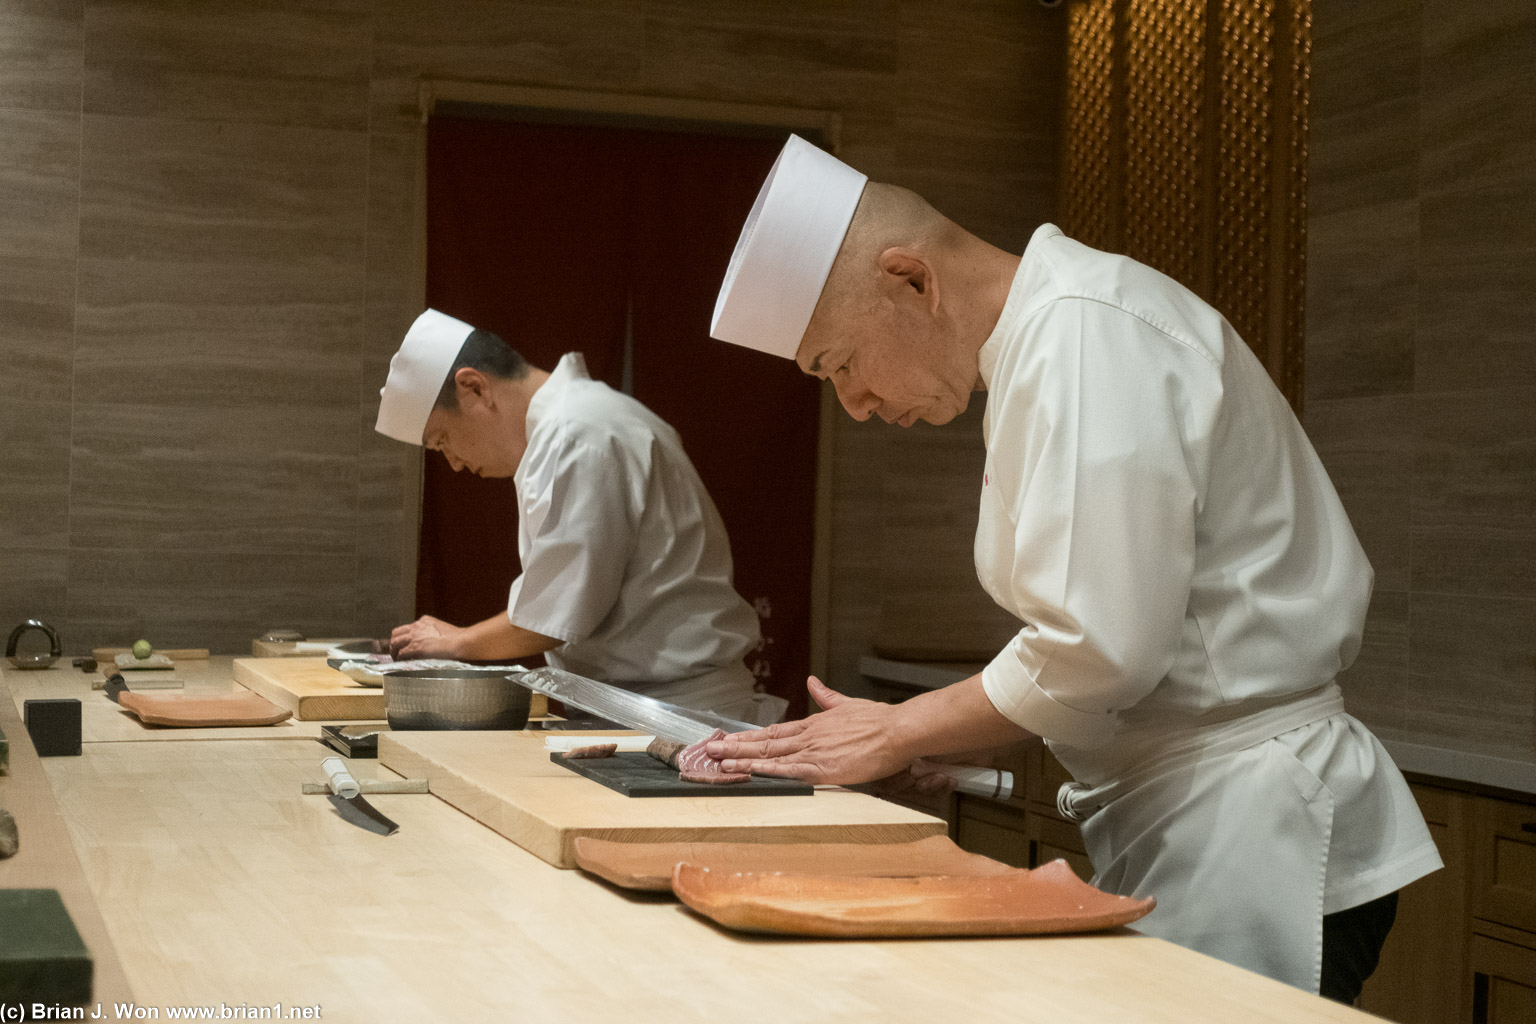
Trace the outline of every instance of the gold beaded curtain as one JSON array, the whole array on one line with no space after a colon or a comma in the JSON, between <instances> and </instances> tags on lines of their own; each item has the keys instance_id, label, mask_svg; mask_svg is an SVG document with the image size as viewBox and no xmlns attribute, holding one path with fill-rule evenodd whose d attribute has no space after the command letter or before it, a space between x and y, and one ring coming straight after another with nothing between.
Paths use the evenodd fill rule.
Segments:
<instances>
[{"instance_id":1,"label":"gold beaded curtain","mask_svg":"<svg viewBox=\"0 0 1536 1024\"><path fill-rule=\"evenodd\" d=\"M1060 217L1066 233L1097 248L1124 253L1179 279L1222 312L1263 361L1279 388L1299 413L1302 394L1306 152L1311 0L1073 0L1068 10L1068 53Z\"/></svg>"}]
</instances>

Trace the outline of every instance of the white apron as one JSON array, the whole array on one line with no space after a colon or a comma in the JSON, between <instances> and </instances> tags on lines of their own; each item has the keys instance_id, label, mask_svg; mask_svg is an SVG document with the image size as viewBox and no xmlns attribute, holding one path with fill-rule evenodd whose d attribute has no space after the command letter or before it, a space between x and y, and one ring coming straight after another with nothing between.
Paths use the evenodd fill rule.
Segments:
<instances>
[{"instance_id":1,"label":"white apron","mask_svg":"<svg viewBox=\"0 0 1536 1024\"><path fill-rule=\"evenodd\" d=\"M1318 991L1321 972L1322 916L1335 803L1328 788L1275 737L1344 712L1339 688L1333 682L1311 694L1235 718L1211 720L1141 745L1118 776L1096 787L1072 781L1061 788L1057 805L1064 815L1082 823L1082 834L1097 873L1093 884L1117 894L1159 897L1159 908L1137 925L1138 929L1310 991ZM1253 827L1253 808L1263 808L1264 827Z\"/></svg>"}]
</instances>

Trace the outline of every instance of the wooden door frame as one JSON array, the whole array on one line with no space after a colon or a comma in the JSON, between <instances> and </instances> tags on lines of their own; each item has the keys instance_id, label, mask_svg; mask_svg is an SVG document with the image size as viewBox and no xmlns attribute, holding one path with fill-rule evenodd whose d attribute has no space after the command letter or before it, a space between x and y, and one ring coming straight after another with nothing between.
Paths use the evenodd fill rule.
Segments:
<instances>
[{"instance_id":1,"label":"wooden door frame","mask_svg":"<svg viewBox=\"0 0 1536 1024\"><path fill-rule=\"evenodd\" d=\"M423 79L418 86L419 119L413 205L413 309L425 308L427 261L427 123L441 105L460 108L502 108L524 119L561 123L600 123L623 127L742 133L781 128L809 135L835 154L840 150L842 118L838 111L636 94L596 92L448 79ZM831 578L833 433L839 403L829 383L823 381L820 391L810 611L810 663L812 674L827 677ZM411 603L400 622L413 618L423 489L424 451L413 445L408 455L413 464L407 474L405 521L413 523L401 552Z\"/></svg>"}]
</instances>

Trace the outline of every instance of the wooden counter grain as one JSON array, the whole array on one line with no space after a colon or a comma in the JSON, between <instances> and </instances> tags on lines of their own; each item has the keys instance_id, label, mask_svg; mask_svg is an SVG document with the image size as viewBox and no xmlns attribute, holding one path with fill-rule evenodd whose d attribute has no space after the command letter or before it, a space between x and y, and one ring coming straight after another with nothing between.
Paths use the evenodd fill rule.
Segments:
<instances>
[{"instance_id":1,"label":"wooden counter grain","mask_svg":"<svg viewBox=\"0 0 1536 1024\"><path fill-rule=\"evenodd\" d=\"M0 774L0 808L10 811L17 825L20 846L14 856L0 860L0 888L42 888L57 889L74 924L91 955L93 966L93 999L108 1003L132 999L128 981L93 891L75 851L73 842L44 770L45 761L37 756L18 711L14 708L4 682L0 678L0 727L10 744L9 770ZM0 928L6 928L10 922L0 921ZM48 760L80 760L76 758L57 758Z\"/></svg>"},{"instance_id":2,"label":"wooden counter grain","mask_svg":"<svg viewBox=\"0 0 1536 1024\"><path fill-rule=\"evenodd\" d=\"M82 742L112 742L218 740L258 738L315 740L319 737L321 722L302 722L292 718L272 726L245 727L193 728L160 727L143 724L135 715L108 699L103 690L92 689L93 680L100 682L100 673L85 673L72 667L64 660L44 670L20 670L8 667L0 668L0 674L19 715L25 700L43 698L74 698L82 701ZM208 695L247 692L246 688L234 680L232 657L216 656L205 660L177 662L174 673L153 673L158 678L176 678L184 683L179 689L147 689L152 694L182 693ZM134 673L124 673L128 687L134 689Z\"/></svg>"},{"instance_id":3,"label":"wooden counter grain","mask_svg":"<svg viewBox=\"0 0 1536 1024\"><path fill-rule=\"evenodd\" d=\"M1364 1021L1367 1016L1161 941L1127 932L1097 936L933 941L818 941L744 937L720 930L667 899L626 894L581 873L555 869L433 796L377 796L372 802L402 825L398 835L383 838L343 822L324 798L299 796L300 783L319 780L324 747L267 740L175 743L88 742L82 756L43 762L84 871L140 1005L320 1005L324 1021L640 1021L814 1024L953 1020L1050 1024ZM391 775L371 761L352 761L359 778Z\"/></svg>"}]
</instances>

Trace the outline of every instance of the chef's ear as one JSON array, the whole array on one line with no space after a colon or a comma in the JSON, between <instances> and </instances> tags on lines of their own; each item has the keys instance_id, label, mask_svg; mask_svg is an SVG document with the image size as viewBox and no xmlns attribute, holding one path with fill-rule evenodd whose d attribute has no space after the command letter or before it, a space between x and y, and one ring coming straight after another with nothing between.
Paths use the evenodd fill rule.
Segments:
<instances>
[{"instance_id":1,"label":"chef's ear","mask_svg":"<svg viewBox=\"0 0 1536 1024\"><path fill-rule=\"evenodd\" d=\"M892 297L910 298L914 295L921 298L924 306L933 311L938 309L938 290L937 279L929 262L918 252L910 248L895 246L883 250L878 257L878 265L883 277L883 283L893 292Z\"/></svg>"},{"instance_id":2,"label":"chef's ear","mask_svg":"<svg viewBox=\"0 0 1536 1024\"><path fill-rule=\"evenodd\" d=\"M455 374L454 378L461 411L466 400L471 398L483 402L487 399L489 392L489 381L484 373L472 367L461 367Z\"/></svg>"}]
</instances>

